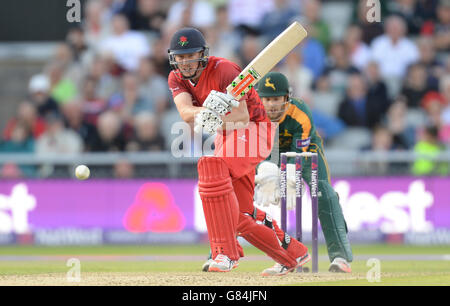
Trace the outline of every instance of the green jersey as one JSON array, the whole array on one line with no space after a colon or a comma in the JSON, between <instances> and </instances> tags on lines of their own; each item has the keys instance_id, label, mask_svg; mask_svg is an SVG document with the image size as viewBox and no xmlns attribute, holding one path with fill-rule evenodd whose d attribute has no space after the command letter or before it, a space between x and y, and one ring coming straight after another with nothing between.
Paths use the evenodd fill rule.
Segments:
<instances>
[{"instance_id":1,"label":"green jersey","mask_svg":"<svg viewBox=\"0 0 450 306\"><path fill-rule=\"evenodd\" d=\"M290 152L302 152L311 151L316 152L319 146L322 150L322 140L318 134L312 120L312 115L310 110L306 103L298 99L291 98L287 109L284 115L279 121L279 153Z\"/></svg>"}]
</instances>

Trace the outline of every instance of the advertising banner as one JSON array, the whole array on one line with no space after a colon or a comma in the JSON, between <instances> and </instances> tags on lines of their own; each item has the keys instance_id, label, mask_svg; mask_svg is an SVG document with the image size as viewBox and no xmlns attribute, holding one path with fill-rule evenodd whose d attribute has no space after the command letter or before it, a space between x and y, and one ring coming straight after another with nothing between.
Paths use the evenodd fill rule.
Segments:
<instances>
[{"instance_id":1,"label":"advertising banner","mask_svg":"<svg viewBox=\"0 0 450 306\"><path fill-rule=\"evenodd\" d=\"M75 242L93 244L105 242L110 243L119 242L142 243L156 241L190 241L196 239L195 233L206 233L206 226L195 180L90 180L81 182L72 180L24 180L22 181L0 181L0 242L7 243L11 241L10 235L34 234L34 242L52 244ZM400 178L341 178L333 181L333 186L338 193L348 228L350 233L367 232L376 232L382 235L399 234L420 235L450 230L450 178L422 178L402 177ZM311 213L309 192L305 190L303 205L303 224L305 233L311 230ZM279 207L262 207L276 219L279 219ZM291 210L288 214L288 230L292 230L295 223L295 214Z\"/></svg>"}]
</instances>

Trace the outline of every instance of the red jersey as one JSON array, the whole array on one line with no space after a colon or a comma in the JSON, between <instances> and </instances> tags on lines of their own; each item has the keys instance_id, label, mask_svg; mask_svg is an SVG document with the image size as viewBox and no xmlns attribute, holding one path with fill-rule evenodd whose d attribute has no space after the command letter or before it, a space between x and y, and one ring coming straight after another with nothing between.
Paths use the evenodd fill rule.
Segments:
<instances>
[{"instance_id":1,"label":"red jersey","mask_svg":"<svg viewBox=\"0 0 450 306\"><path fill-rule=\"evenodd\" d=\"M183 92L189 93L192 97L194 106L201 106L209 94L211 90L214 90L225 93L227 87L241 71L240 67L234 63L226 59L218 57L210 56L206 67L202 72L197 84L195 85L189 80L183 80L177 77L173 71L169 74L168 84L174 98L179 94ZM254 122L269 121L263 105L255 89L253 87L242 99L246 100L250 121Z\"/></svg>"}]
</instances>

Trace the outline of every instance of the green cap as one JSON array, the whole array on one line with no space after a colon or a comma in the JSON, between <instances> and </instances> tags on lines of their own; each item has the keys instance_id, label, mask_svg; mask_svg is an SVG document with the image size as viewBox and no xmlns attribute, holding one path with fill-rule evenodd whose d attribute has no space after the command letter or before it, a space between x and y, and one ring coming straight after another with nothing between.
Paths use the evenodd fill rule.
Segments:
<instances>
[{"instance_id":1,"label":"green cap","mask_svg":"<svg viewBox=\"0 0 450 306\"><path fill-rule=\"evenodd\" d=\"M256 89L260 97L265 97L284 96L289 94L289 84L287 78L282 73L276 72L270 72L262 78L256 85Z\"/></svg>"}]
</instances>

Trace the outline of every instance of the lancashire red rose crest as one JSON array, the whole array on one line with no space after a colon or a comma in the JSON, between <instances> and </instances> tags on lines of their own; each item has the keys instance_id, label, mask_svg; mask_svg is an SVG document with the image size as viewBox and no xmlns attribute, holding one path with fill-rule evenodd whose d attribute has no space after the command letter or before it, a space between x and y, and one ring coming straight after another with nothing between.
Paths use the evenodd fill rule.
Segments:
<instances>
[{"instance_id":1,"label":"lancashire red rose crest","mask_svg":"<svg viewBox=\"0 0 450 306\"><path fill-rule=\"evenodd\" d=\"M182 36L181 36L178 43L182 46L183 46L183 47L189 43L188 39L186 38L188 37Z\"/></svg>"}]
</instances>

